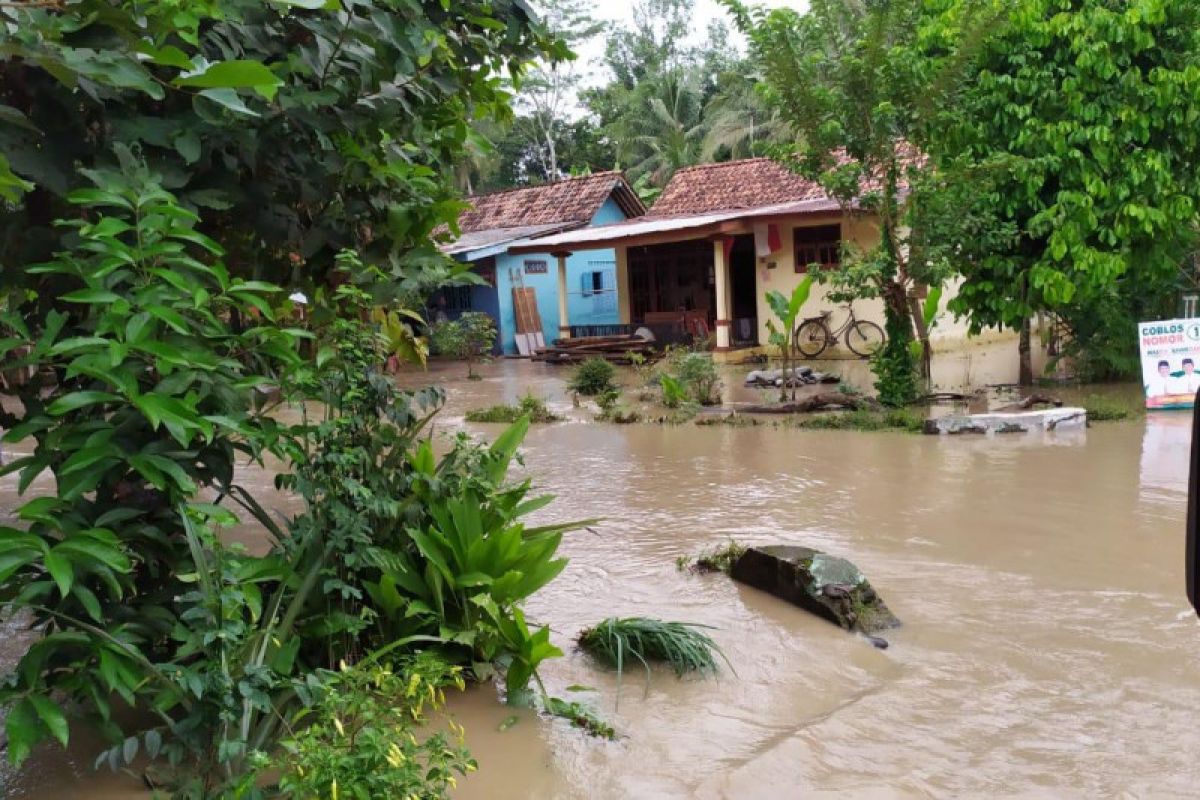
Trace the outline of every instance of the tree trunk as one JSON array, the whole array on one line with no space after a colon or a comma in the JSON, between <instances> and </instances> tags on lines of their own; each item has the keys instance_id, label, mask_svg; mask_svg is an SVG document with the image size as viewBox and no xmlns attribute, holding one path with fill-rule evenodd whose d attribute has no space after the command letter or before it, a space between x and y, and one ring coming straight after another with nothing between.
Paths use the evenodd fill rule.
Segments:
<instances>
[{"instance_id":1,"label":"tree trunk","mask_svg":"<svg viewBox=\"0 0 1200 800\"><path fill-rule=\"evenodd\" d=\"M926 384L926 392L930 391L932 386L931 379L931 372L932 352L928 328L926 327L920 299L916 297L908 297L909 310L917 338L921 345L922 350L921 367L921 375Z\"/></svg>"},{"instance_id":2,"label":"tree trunk","mask_svg":"<svg viewBox=\"0 0 1200 800\"><path fill-rule=\"evenodd\" d=\"M1031 321L1029 317L1025 317L1021 322L1019 344L1019 376L1018 381L1021 386L1033 386L1033 373L1031 355Z\"/></svg>"}]
</instances>

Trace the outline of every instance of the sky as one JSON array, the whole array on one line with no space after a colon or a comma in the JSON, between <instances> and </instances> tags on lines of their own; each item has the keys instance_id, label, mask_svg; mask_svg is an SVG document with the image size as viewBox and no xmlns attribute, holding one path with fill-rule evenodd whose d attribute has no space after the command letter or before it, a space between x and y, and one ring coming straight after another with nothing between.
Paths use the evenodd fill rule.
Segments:
<instances>
[{"instance_id":1,"label":"sky","mask_svg":"<svg viewBox=\"0 0 1200 800\"><path fill-rule=\"evenodd\" d=\"M613 28L626 25L632 21L634 0L596 0L593 14L598 19L608 21ZM698 42L705 36L710 22L719 19L731 22L726 13L716 0L694 0L694 24L692 30L693 41ZM586 74L594 74L600 71L599 65L604 51L607 32L602 33L579 48L582 71ZM807 0L750 0L750 4L771 7L791 7L801 10L807 8ZM739 33L731 31L735 39L728 44L744 52L744 41Z\"/></svg>"}]
</instances>

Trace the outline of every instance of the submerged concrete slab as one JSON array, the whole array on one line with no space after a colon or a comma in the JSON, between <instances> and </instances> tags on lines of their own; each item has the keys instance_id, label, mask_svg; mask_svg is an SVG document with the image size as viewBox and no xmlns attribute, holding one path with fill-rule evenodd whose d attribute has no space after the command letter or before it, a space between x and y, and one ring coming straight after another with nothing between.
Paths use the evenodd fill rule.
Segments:
<instances>
[{"instance_id":1,"label":"submerged concrete slab","mask_svg":"<svg viewBox=\"0 0 1200 800\"><path fill-rule=\"evenodd\" d=\"M1085 409L1078 407L1057 408L1016 412L1001 412L946 416L925 420L924 433L932 435L995 434L1026 433L1085 428L1087 423L1087 414Z\"/></svg>"},{"instance_id":2,"label":"submerged concrete slab","mask_svg":"<svg viewBox=\"0 0 1200 800\"><path fill-rule=\"evenodd\" d=\"M749 548L733 566L730 574L734 579L787 601L845 629L868 634L899 626L900 622L891 612L855 565L847 560L806 547L779 545Z\"/></svg>"}]
</instances>

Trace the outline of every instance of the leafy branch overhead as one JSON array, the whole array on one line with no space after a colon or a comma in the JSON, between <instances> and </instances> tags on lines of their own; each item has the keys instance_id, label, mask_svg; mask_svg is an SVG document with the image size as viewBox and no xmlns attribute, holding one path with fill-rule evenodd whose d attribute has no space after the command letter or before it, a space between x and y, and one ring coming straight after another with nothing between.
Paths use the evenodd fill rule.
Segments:
<instances>
[{"instance_id":1,"label":"leafy branch overhead","mask_svg":"<svg viewBox=\"0 0 1200 800\"><path fill-rule=\"evenodd\" d=\"M115 164L118 146L142 155L184 203L205 211L202 229L211 235L220 230L233 271L300 285L342 248L355 247L389 267L398 292L426 273L432 281L444 277L448 267L429 242L429 233L454 219L459 208L447 174L470 144L469 120L511 116L504 78L519 73L529 58L565 58L566 50L529 17L518 0L391 3L231 0L144 5L104 0L83 0L50 8L4 5L0 12L0 148L0 200L19 204L0 213L3 278L9 286L24 282L18 263L47 258L57 244L51 221L65 212L65 195L82 184L74 166Z\"/></svg>"}]
</instances>

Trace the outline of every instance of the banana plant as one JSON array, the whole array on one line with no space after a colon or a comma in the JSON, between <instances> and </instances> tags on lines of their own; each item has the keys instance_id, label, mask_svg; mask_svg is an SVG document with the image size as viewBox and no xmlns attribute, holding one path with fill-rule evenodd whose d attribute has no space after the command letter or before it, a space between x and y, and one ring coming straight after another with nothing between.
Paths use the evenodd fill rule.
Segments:
<instances>
[{"instance_id":1,"label":"banana plant","mask_svg":"<svg viewBox=\"0 0 1200 800\"><path fill-rule=\"evenodd\" d=\"M766 298L768 305L782 325L782 331L774 320L768 320L769 344L778 348L782 354L783 382L780 398L781 403L788 400L790 387L790 399L795 400L795 382L789 372L793 367L798 349L798 322L801 309L808 299L815 279L810 273L793 289L790 298L777 290L772 290L767 293Z\"/></svg>"}]
</instances>

